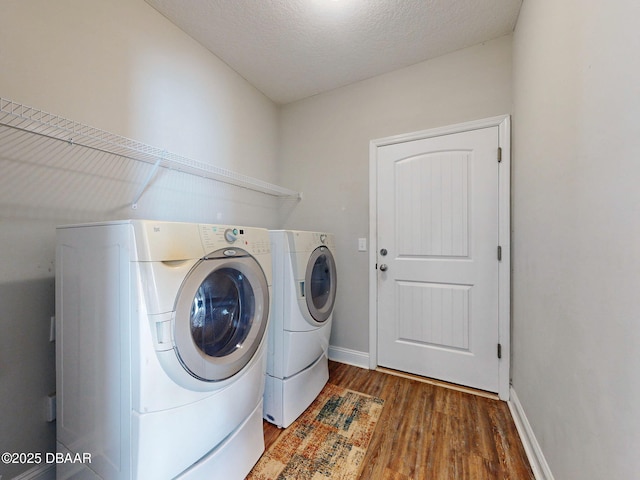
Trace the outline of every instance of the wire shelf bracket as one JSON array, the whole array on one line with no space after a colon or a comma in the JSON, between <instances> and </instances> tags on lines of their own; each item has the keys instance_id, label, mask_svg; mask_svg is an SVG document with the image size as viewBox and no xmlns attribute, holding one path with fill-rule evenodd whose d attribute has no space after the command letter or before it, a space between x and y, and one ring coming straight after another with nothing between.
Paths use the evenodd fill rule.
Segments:
<instances>
[{"instance_id":1,"label":"wire shelf bracket","mask_svg":"<svg viewBox=\"0 0 640 480\"><path fill-rule=\"evenodd\" d=\"M136 210L138 202L155 176L159 168L165 168L236 186L276 197L302 199L301 193L229 170L193 160L146 144L80 123L0 97L0 124L23 131L104 152L152 165L153 167L145 181L140 187L131 204L132 208Z\"/></svg>"}]
</instances>

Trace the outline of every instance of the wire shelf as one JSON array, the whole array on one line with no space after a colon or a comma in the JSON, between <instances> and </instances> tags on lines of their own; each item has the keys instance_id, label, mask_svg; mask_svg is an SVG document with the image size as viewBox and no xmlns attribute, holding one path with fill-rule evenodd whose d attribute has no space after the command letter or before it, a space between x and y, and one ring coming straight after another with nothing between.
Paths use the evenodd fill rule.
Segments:
<instances>
[{"instance_id":1,"label":"wire shelf","mask_svg":"<svg viewBox=\"0 0 640 480\"><path fill-rule=\"evenodd\" d=\"M129 159L154 165L154 169L132 203L133 208L154 176L155 169L161 167L225 183L277 197L302 199L301 193L226 169L200 162L124 137L80 123L0 97L0 124L23 131L104 152L117 155Z\"/></svg>"}]
</instances>

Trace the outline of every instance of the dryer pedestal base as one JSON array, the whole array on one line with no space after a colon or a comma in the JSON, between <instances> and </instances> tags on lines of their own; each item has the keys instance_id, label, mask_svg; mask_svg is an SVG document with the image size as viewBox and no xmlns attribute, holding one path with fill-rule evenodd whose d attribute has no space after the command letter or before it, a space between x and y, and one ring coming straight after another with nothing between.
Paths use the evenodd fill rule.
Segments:
<instances>
[{"instance_id":1,"label":"dryer pedestal base","mask_svg":"<svg viewBox=\"0 0 640 480\"><path fill-rule=\"evenodd\" d=\"M264 419L281 428L286 428L298 418L315 399L327 382L329 377L328 366L328 358L325 351L311 366L295 375L285 379L270 376L266 375Z\"/></svg>"}]
</instances>

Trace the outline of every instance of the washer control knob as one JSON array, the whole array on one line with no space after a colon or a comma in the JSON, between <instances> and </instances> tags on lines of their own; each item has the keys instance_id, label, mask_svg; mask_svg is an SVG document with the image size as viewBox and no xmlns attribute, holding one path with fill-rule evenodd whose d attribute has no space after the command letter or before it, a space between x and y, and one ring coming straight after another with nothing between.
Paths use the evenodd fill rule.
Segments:
<instances>
[{"instance_id":1,"label":"washer control knob","mask_svg":"<svg viewBox=\"0 0 640 480\"><path fill-rule=\"evenodd\" d=\"M225 230L224 235L225 238L227 242L232 243L233 243L237 240L238 230L234 228L235 229L229 229Z\"/></svg>"}]
</instances>

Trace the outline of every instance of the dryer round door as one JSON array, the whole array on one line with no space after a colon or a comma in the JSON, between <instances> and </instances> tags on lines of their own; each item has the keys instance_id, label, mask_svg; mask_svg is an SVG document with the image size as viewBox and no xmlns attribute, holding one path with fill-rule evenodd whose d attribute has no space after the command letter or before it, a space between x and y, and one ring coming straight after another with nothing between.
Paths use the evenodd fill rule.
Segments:
<instances>
[{"instance_id":1,"label":"dryer round door","mask_svg":"<svg viewBox=\"0 0 640 480\"><path fill-rule=\"evenodd\" d=\"M305 276L305 284L304 288L307 307L314 320L320 324L324 323L331 316L335 302L336 288L336 268L334 258L328 247L320 246L313 251L308 261Z\"/></svg>"},{"instance_id":2,"label":"dryer round door","mask_svg":"<svg viewBox=\"0 0 640 480\"><path fill-rule=\"evenodd\" d=\"M201 380L212 382L224 380L238 373L253 357L264 337L269 315L269 297L267 280L258 262L246 252L240 249L226 250L234 253L234 257L205 259L196 264L182 284L176 303L174 331L175 349L181 364L193 376ZM215 257L217 252L209 256Z\"/></svg>"}]
</instances>

